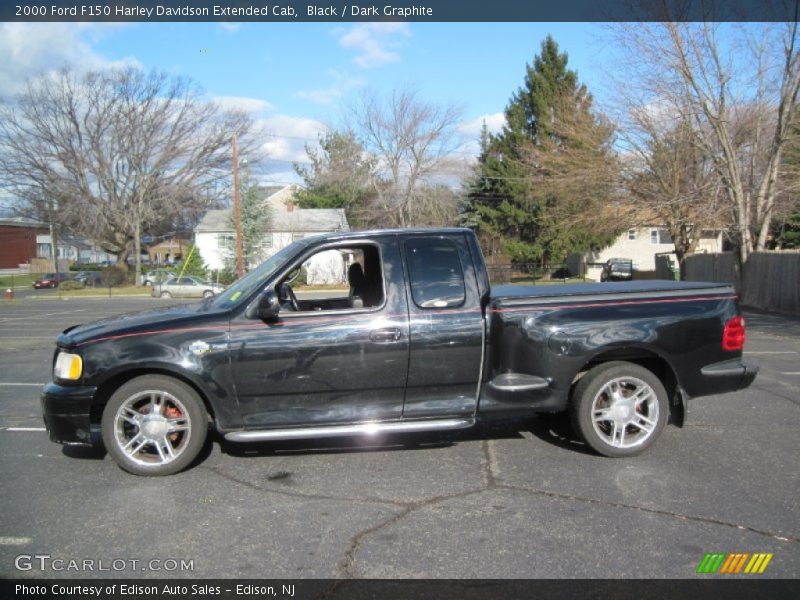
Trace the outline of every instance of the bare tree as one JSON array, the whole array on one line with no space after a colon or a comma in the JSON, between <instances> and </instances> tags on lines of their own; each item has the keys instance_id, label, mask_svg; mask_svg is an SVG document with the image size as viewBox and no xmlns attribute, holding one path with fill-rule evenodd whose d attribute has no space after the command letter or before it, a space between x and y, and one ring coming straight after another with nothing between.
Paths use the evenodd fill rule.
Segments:
<instances>
[{"instance_id":1,"label":"bare tree","mask_svg":"<svg viewBox=\"0 0 800 600\"><path fill-rule=\"evenodd\" d=\"M140 240L145 227L176 218L186 211L209 205L225 191L230 172L230 140L234 132L245 141L253 123L244 113L226 111L204 99L202 91L189 80L131 67L79 74L69 68L28 81L25 91L0 110L0 183L23 202L23 210L51 219L57 218L78 233L96 238L105 249L118 253L118 264L125 267L127 257L135 251L137 275L139 271Z\"/></svg>"},{"instance_id":2,"label":"bare tree","mask_svg":"<svg viewBox=\"0 0 800 600\"><path fill-rule=\"evenodd\" d=\"M737 24L671 22L624 24L618 26L616 39L629 60L615 63L625 71L627 84L621 95L630 103L645 107L669 106L675 114L683 114L693 122L699 145L711 160L722 185L733 223L733 239L739 248L738 259L743 265L752 251L765 249L770 225L781 190L780 174L783 154L789 140L800 87L800 54L798 50L798 25L792 14L787 14L787 23Z\"/></svg>"},{"instance_id":3,"label":"bare tree","mask_svg":"<svg viewBox=\"0 0 800 600\"><path fill-rule=\"evenodd\" d=\"M686 112L674 114L665 107L635 107L630 107L624 135L626 150L624 164L625 188L634 200L630 217L632 225L659 223L665 226L673 239L676 254L682 273L687 255L696 250L704 230L718 228L729 220L721 204L722 182L710 157L703 147L700 134Z\"/></svg>"},{"instance_id":4,"label":"bare tree","mask_svg":"<svg viewBox=\"0 0 800 600\"><path fill-rule=\"evenodd\" d=\"M437 184L450 165L452 153L458 145L456 126L460 120L461 110L453 105L442 106L419 99L413 91L395 90L384 97L371 93L365 94L358 103L350 107L348 129L353 131L364 150L377 161L372 183L376 195L373 206L379 213L379 225L405 227L417 224L421 215L418 209L424 204L426 186Z\"/></svg>"}]
</instances>

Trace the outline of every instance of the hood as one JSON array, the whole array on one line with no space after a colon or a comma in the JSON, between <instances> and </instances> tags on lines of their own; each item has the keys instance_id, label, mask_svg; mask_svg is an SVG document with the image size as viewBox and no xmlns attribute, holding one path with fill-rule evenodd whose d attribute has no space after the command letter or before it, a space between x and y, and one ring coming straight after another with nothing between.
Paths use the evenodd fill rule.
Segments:
<instances>
[{"instance_id":1,"label":"hood","mask_svg":"<svg viewBox=\"0 0 800 600\"><path fill-rule=\"evenodd\" d=\"M162 330L185 326L196 323L219 319L227 311L209 309L204 301L198 303L172 306L125 314L67 328L58 337L56 341L58 346L65 347L72 347L89 342L122 335L129 333L157 332Z\"/></svg>"}]
</instances>

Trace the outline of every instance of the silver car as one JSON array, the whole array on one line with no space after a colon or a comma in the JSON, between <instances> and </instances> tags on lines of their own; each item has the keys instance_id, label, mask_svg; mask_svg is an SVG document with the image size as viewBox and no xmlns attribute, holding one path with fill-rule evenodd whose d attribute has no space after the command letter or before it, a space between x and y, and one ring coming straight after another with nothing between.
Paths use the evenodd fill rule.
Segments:
<instances>
[{"instance_id":1,"label":"silver car","mask_svg":"<svg viewBox=\"0 0 800 600\"><path fill-rule=\"evenodd\" d=\"M174 277L153 286L151 294L154 297L160 297L164 298L179 297L204 298L212 296L224 290L223 286L204 281L197 277L191 276L185 276L178 278Z\"/></svg>"}]
</instances>

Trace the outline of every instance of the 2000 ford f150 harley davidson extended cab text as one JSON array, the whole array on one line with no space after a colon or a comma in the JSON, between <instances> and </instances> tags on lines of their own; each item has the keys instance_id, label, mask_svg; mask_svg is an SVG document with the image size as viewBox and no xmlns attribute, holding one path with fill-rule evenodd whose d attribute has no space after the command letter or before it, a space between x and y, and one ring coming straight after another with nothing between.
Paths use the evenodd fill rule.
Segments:
<instances>
[{"instance_id":1,"label":"2000 ford f150 harley davidson extended cab text","mask_svg":"<svg viewBox=\"0 0 800 600\"><path fill-rule=\"evenodd\" d=\"M158 309L69 328L59 336L53 361L54 381L45 387L42 398L44 418L53 442L90 444L98 428L108 452L123 469L141 475L166 475L190 466L204 444L210 425L229 441L241 442L469 428L481 419L524 418L536 412L570 410L577 433L596 451L612 458L639 454L656 440L669 418L682 423L687 398L744 389L752 382L758 369L742 362L745 329L733 290L726 285L653 281L622 283L491 287L475 234L465 228L334 233L301 239L281 250L221 294L196 304ZM305 264L305 274L319 268L348 279L349 293L312 294L316 299L298 299L291 286Z\"/></svg>"}]
</instances>

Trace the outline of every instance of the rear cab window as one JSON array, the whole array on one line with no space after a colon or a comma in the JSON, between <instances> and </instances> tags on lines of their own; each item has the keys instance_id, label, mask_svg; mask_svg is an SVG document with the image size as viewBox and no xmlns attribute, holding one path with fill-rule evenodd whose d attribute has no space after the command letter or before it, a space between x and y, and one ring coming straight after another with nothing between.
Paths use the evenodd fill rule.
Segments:
<instances>
[{"instance_id":1,"label":"rear cab window","mask_svg":"<svg viewBox=\"0 0 800 600\"><path fill-rule=\"evenodd\" d=\"M408 274L413 302L420 308L447 308L460 306L464 304L466 297L464 274L456 245L450 239L427 237L407 239L404 244Z\"/></svg>"}]
</instances>

